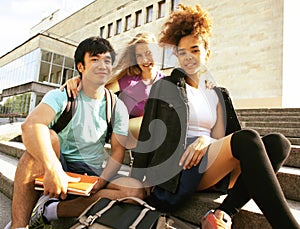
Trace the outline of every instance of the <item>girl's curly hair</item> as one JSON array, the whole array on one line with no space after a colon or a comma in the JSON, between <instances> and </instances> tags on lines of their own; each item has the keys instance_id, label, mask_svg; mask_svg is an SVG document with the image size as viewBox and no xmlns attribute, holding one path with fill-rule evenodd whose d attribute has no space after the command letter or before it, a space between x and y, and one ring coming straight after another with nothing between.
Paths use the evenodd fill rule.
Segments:
<instances>
[{"instance_id":1,"label":"girl's curly hair","mask_svg":"<svg viewBox=\"0 0 300 229\"><path fill-rule=\"evenodd\" d=\"M159 41L162 46L171 45L177 47L179 42L182 37L189 35L193 35L197 37L201 37L205 44L205 48L209 48L209 39L211 36L211 31L212 23L206 11L202 9L199 4L194 7L181 4L178 5L178 10L173 12L170 16L168 20L164 25L162 31L160 35Z\"/></svg>"}]
</instances>

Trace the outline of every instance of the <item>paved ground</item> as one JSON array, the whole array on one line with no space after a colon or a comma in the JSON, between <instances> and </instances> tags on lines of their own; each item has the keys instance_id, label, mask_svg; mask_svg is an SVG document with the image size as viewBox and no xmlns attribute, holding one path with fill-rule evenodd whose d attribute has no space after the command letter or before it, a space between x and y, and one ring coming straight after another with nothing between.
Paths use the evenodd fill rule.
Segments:
<instances>
[{"instance_id":1,"label":"paved ground","mask_svg":"<svg viewBox=\"0 0 300 229\"><path fill-rule=\"evenodd\" d=\"M4 194L0 192L0 228L3 229L8 222L10 221L11 217L11 200L4 195Z\"/></svg>"},{"instance_id":2,"label":"paved ground","mask_svg":"<svg viewBox=\"0 0 300 229\"><path fill-rule=\"evenodd\" d=\"M15 122L11 124L9 123L8 119L6 119L0 118L0 140L5 140L8 138L12 138L16 136L16 135L20 133L20 126L21 122ZM1 186L0 189L0 229L3 229L10 220L11 218L11 200L4 195L1 191Z\"/></svg>"}]
</instances>

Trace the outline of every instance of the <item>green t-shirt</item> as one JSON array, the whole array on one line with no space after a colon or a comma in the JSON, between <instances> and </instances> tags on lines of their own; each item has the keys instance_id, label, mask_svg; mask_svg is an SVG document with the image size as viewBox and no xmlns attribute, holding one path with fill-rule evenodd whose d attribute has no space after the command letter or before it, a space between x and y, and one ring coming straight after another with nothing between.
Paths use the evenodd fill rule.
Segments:
<instances>
[{"instance_id":1,"label":"green t-shirt","mask_svg":"<svg viewBox=\"0 0 300 229\"><path fill-rule=\"evenodd\" d=\"M77 99L77 107L76 111L68 125L58 134L60 141L61 152L63 155L66 161L72 162L79 161L83 162L96 168L100 168L103 162L108 158L108 154L104 151L105 138L107 130L106 113L106 97L99 99L92 99L88 97L81 90ZM115 95L116 102L114 111L111 119L114 133L127 136L128 132L128 113L127 109L121 100L119 100ZM56 89L47 93L43 98L41 102L47 104L55 111L56 115L50 126L51 127L63 112L67 104L67 97L66 92Z\"/></svg>"}]
</instances>

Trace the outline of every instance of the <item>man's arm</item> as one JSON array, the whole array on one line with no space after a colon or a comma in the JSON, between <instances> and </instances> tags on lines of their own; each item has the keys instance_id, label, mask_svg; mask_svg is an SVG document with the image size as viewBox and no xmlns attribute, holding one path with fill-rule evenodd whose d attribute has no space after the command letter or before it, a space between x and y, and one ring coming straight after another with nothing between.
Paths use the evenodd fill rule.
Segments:
<instances>
[{"instance_id":1,"label":"man's arm","mask_svg":"<svg viewBox=\"0 0 300 229\"><path fill-rule=\"evenodd\" d=\"M27 117L22 126L22 139L27 151L42 167L44 171L44 180L45 178L44 187L44 194L52 197L56 197L61 196L61 198L65 198L67 189L68 180L67 176L63 170L60 162L53 148L51 143L50 132L48 126L55 116L55 111L48 105L44 103L40 103Z\"/></svg>"}]
</instances>

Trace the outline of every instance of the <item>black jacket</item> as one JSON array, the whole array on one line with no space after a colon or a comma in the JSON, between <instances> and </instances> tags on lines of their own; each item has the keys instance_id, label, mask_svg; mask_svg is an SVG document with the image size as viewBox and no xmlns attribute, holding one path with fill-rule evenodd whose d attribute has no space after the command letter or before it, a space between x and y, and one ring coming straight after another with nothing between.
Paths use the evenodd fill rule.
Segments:
<instances>
[{"instance_id":1,"label":"black jacket","mask_svg":"<svg viewBox=\"0 0 300 229\"><path fill-rule=\"evenodd\" d=\"M169 77L165 77L153 84L146 106L136 149L133 151L134 161L131 176L140 180L143 180L145 176L148 185L152 186L156 185L170 192L175 193L178 185L180 174L182 168L178 164L186 146L187 134L187 126L189 114L188 100L186 95L185 80L186 74L180 69L174 69ZM223 120L231 123L227 129L226 135L236 130L241 129L228 94L227 90L223 88L215 88L221 102L227 114ZM225 101L223 98L225 95Z\"/></svg>"}]
</instances>

